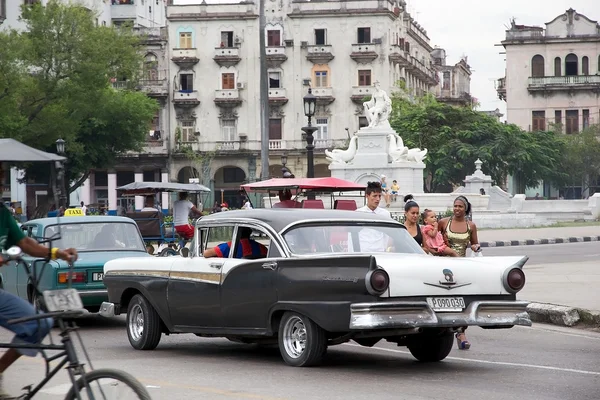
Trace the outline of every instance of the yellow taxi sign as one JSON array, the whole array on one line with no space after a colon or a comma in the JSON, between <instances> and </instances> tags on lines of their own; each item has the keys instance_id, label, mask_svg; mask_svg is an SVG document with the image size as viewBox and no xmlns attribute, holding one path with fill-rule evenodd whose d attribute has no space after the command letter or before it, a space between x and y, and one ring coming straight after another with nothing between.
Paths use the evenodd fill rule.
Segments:
<instances>
[{"instance_id":1,"label":"yellow taxi sign","mask_svg":"<svg viewBox=\"0 0 600 400\"><path fill-rule=\"evenodd\" d=\"M65 210L64 215L65 217L70 216L85 216L82 209L80 208L70 208Z\"/></svg>"}]
</instances>

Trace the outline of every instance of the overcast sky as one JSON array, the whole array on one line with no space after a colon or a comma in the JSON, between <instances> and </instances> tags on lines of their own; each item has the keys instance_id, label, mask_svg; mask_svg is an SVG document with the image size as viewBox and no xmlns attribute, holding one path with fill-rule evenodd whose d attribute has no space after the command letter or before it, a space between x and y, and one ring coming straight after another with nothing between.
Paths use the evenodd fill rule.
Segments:
<instances>
[{"instance_id":1,"label":"overcast sky","mask_svg":"<svg viewBox=\"0 0 600 400\"><path fill-rule=\"evenodd\" d=\"M504 51L502 47L494 46L504 39L506 27L513 16L519 24L542 26L571 7L593 20L600 20L600 0L505 0L498 2L485 0L407 0L407 7L412 16L427 30L432 46L438 45L446 50L448 64L457 63L463 55L468 56L468 61L473 71L471 86L471 94L478 99L481 104L480 110L494 110L498 108L505 114L505 102L498 99L495 89L495 80L503 76L505 68L504 56L498 53ZM175 0L175 4L196 4L202 2L197 0ZM230 3L236 0L207 0L208 3L226 2Z\"/></svg>"}]
</instances>

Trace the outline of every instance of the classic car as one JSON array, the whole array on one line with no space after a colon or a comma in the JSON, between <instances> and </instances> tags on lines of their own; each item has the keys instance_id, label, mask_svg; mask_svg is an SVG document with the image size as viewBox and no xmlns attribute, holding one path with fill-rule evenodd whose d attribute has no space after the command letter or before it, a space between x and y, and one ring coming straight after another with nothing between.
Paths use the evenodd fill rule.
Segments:
<instances>
[{"instance_id":1,"label":"classic car","mask_svg":"<svg viewBox=\"0 0 600 400\"><path fill-rule=\"evenodd\" d=\"M77 249L79 255L71 274L71 284L79 293L85 308L92 313L98 311L101 304L107 300L107 291L103 282L103 267L106 262L115 258L132 257L149 258L137 226L130 218L107 216L87 216L81 217L42 218L29 221L20 226L26 235L41 242L54 237L59 239L50 241L52 247L65 248L72 247ZM34 266L40 283L39 287L40 291L68 288L69 272L67 262L60 260L51 261L44 267L44 261L24 254L24 259L30 266ZM13 262L0 269L0 284L3 289L35 304L39 300L25 271Z\"/></svg>"},{"instance_id":2,"label":"classic car","mask_svg":"<svg viewBox=\"0 0 600 400\"><path fill-rule=\"evenodd\" d=\"M472 326L495 329L531 324L524 301L517 301L516 295L526 283L522 268L528 257L492 257L444 258L426 255L402 225L396 221L371 214L338 210L274 209L257 209L217 213L198 220L190 254L186 257L116 260L109 261L103 270L110 300L102 305L100 315L111 316L126 313L127 333L131 345L136 349L147 350L157 348L162 334L189 333L209 337L223 337L242 343L277 344L285 362L293 367L319 364L326 352L327 347L353 340L361 345L372 346L382 339L407 347L416 359L423 361L440 361L448 355L453 345L453 333L461 327ZM266 257L233 258L239 243L241 228L252 228L254 239L268 247ZM203 258L202 252L222 242L231 242L230 258Z\"/></svg>"}]
</instances>

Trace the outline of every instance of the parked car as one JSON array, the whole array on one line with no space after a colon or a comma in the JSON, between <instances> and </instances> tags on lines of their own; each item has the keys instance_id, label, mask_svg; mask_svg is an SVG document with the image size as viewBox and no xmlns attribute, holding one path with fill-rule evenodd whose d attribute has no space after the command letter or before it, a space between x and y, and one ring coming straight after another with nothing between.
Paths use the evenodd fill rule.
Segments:
<instances>
[{"instance_id":1,"label":"parked car","mask_svg":"<svg viewBox=\"0 0 600 400\"><path fill-rule=\"evenodd\" d=\"M72 287L78 290L84 307L92 312L98 311L100 306L108 297L103 281L103 268L105 263L116 258L135 257L152 258L147 252L137 226L130 218L107 216L87 216L81 217L44 218L32 220L22 224L21 228L27 236L40 241L60 235L60 239L51 241L52 247L66 248L71 247L76 248L80 256L74 264L72 275ZM50 261L45 268L42 262L35 262L35 258L25 255L24 259L28 264L36 266L40 282L40 291L67 288L69 272L67 262L60 260ZM0 270L0 283L3 289L35 304L38 300L32 285L25 271L13 262Z\"/></svg>"},{"instance_id":2,"label":"parked car","mask_svg":"<svg viewBox=\"0 0 600 400\"><path fill-rule=\"evenodd\" d=\"M522 269L527 257L440 258L425 254L402 225L393 220L365 213L335 210L289 209L256 209L213 214L197 221L195 237L188 257L115 260L107 262L104 269L109 301L103 304L100 314L109 316L127 313L127 334L132 347L142 350L154 349L159 343L162 334L187 333L210 337L219 336L246 343L278 343L284 362L295 367L319 364L328 347L352 340L364 346L372 346L382 339L404 346L420 361L440 361L448 355L454 343L453 332L466 325L492 329L509 328L515 325L532 325L526 310L527 302L516 300L516 293L524 287L525 277ZM266 257L236 258L241 228L252 228L254 239L268 247ZM229 258L203 258L203 251L222 242L232 242Z\"/></svg>"}]
</instances>

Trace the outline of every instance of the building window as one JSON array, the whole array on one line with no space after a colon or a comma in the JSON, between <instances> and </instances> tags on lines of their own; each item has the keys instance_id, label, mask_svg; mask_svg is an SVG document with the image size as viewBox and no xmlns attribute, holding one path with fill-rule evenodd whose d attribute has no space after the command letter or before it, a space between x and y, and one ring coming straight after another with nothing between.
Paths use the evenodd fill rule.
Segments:
<instances>
[{"instance_id":1,"label":"building window","mask_svg":"<svg viewBox=\"0 0 600 400\"><path fill-rule=\"evenodd\" d=\"M282 138L282 120L279 118L272 118L270 119L269 120L269 140L281 140Z\"/></svg>"},{"instance_id":2,"label":"building window","mask_svg":"<svg viewBox=\"0 0 600 400\"><path fill-rule=\"evenodd\" d=\"M561 69L562 63L562 61L560 57L556 57L554 60L554 76L557 77L562 75Z\"/></svg>"},{"instance_id":3,"label":"building window","mask_svg":"<svg viewBox=\"0 0 600 400\"><path fill-rule=\"evenodd\" d=\"M231 183L242 182L246 179L245 174L243 170L237 167L224 167L223 170L223 182L226 183Z\"/></svg>"},{"instance_id":4,"label":"building window","mask_svg":"<svg viewBox=\"0 0 600 400\"><path fill-rule=\"evenodd\" d=\"M315 71L315 80L314 78L315 83L315 87L328 87L328 80L327 71Z\"/></svg>"},{"instance_id":5,"label":"building window","mask_svg":"<svg viewBox=\"0 0 600 400\"><path fill-rule=\"evenodd\" d=\"M192 142L194 137L195 120L184 120L180 122L181 134L180 142Z\"/></svg>"},{"instance_id":6,"label":"building window","mask_svg":"<svg viewBox=\"0 0 600 400\"><path fill-rule=\"evenodd\" d=\"M268 30L267 33L267 46L272 47L276 47L281 46L281 31L279 30Z\"/></svg>"},{"instance_id":7,"label":"building window","mask_svg":"<svg viewBox=\"0 0 600 400\"><path fill-rule=\"evenodd\" d=\"M444 71L443 74L443 85L442 89L445 90L450 90L451 86L451 75L449 71Z\"/></svg>"},{"instance_id":8,"label":"building window","mask_svg":"<svg viewBox=\"0 0 600 400\"><path fill-rule=\"evenodd\" d=\"M545 111L532 111L532 131L544 131L545 129Z\"/></svg>"},{"instance_id":9,"label":"building window","mask_svg":"<svg viewBox=\"0 0 600 400\"><path fill-rule=\"evenodd\" d=\"M183 92L191 92L194 90L193 87L193 74L189 73L183 73L181 74L180 75L180 91Z\"/></svg>"},{"instance_id":10,"label":"building window","mask_svg":"<svg viewBox=\"0 0 600 400\"><path fill-rule=\"evenodd\" d=\"M189 49L193 48L192 43L192 33L190 32L181 32L179 35L179 48L184 49Z\"/></svg>"},{"instance_id":11,"label":"building window","mask_svg":"<svg viewBox=\"0 0 600 400\"><path fill-rule=\"evenodd\" d=\"M161 140L162 138L160 128L160 110L157 110L154 116L153 116L150 128L150 140Z\"/></svg>"},{"instance_id":12,"label":"building window","mask_svg":"<svg viewBox=\"0 0 600 400\"><path fill-rule=\"evenodd\" d=\"M560 110L555 110L555 124L558 125L558 128L561 132L562 130L562 111Z\"/></svg>"},{"instance_id":13,"label":"building window","mask_svg":"<svg viewBox=\"0 0 600 400\"><path fill-rule=\"evenodd\" d=\"M228 141L233 141L237 140L237 136L236 121L235 119L223 119L225 120L221 120L221 128L223 140Z\"/></svg>"},{"instance_id":14,"label":"building window","mask_svg":"<svg viewBox=\"0 0 600 400\"><path fill-rule=\"evenodd\" d=\"M565 61L565 75L568 76L574 76L578 75L578 59L576 55L574 54L570 54L566 56Z\"/></svg>"},{"instance_id":15,"label":"building window","mask_svg":"<svg viewBox=\"0 0 600 400\"><path fill-rule=\"evenodd\" d=\"M590 114L589 109L586 109L582 110L582 128L585 129L589 127L590 125Z\"/></svg>"},{"instance_id":16,"label":"building window","mask_svg":"<svg viewBox=\"0 0 600 400\"><path fill-rule=\"evenodd\" d=\"M222 89L224 90L228 90L235 89L235 74L233 73L222 73Z\"/></svg>"},{"instance_id":17,"label":"building window","mask_svg":"<svg viewBox=\"0 0 600 400\"><path fill-rule=\"evenodd\" d=\"M361 44L364 43L371 43L370 27L362 27L357 29L357 43Z\"/></svg>"},{"instance_id":18,"label":"building window","mask_svg":"<svg viewBox=\"0 0 600 400\"><path fill-rule=\"evenodd\" d=\"M589 75L589 59L587 56L583 56L585 57L582 57L582 75L586 76Z\"/></svg>"},{"instance_id":19,"label":"building window","mask_svg":"<svg viewBox=\"0 0 600 400\"><path fill-rule=\"evenodd\" d=\"M326 29L316 29L314 30L315 36L315 45L326 45Z\"/></svg>"},{"instance_id":20,"label":"building window","mask_svg":"<svg viewBox=\"0 0 600 400\"><path fill-rule=\"evenodd\" d=\"M598 74L600 74L600 54L598 57Z\"/></svg>"},{"instance_id":21,"label":"building window","mask_svg":"<svg viewBox=\"0 0 600 400\"><path fill-rule=\"evenodd\" d=\"M565 114L565 118L566 126L565 132L568 134L573 134L579 132L578 110L567 110Z\"/></svg>"},{"instance_id":22,"label":"building window","mask_svg":"<svg viewBox=\"0 0 600 400\"><path fill-rule=\"evenodd\" d=\"M155 81L159 79L158 74L158 63L156 55L150 53L145 56L144 65L143 70L144 68L144 79L152 81Z\"/></svg>"},{"instance_id":23,"label":"building window","mask_svg":"<svg viewBox=\"0 0 600 400\"><path fill-rule=\"evenodd\" d=\"M272 72L268 72L269 81L269 88L274 89L281 88L281 73L276 71Z\"/></svg>"},{"instance_id":24,"label":"building window","mask_svg":"<svg viewBox=\"0 0 600 400\"><path fill-rule=\"evenodd\" d=\"M234 40L232 31L222 31L221 34L221 40L220 47L223 48L232 48L233 46L233 40Z\"/></svg>"},{"instance_id":25,"label":"building window","mask_svg":"<svg viewBox=\"0 0 600 400\"><path fill-rule=\"evenodd\" d=\"M316 126L318 129L315 133L315 139L318 140L324 140L328 139L328 118L316 118Z\"/></svg>"},{"instance_id":26,"label":"building window","mask_svg":"<svg viewBox=\"0 0 600 400\"><path fill-rule=\"evenodd\" d=\"M532 59L531 70L531 76L534 77L543 77L545 76L544 65L544 60L543 56L539 55L535 55Z\"/></svg>"},{"instance_id":27,"label":"building window","mask_svg":"<svg viewBox=\"0 0 600 400\"><path fill-rule=\"evenodd\" d=\"M359 86L371 86L371 71L369 70L359 70L358 73L358 78Z\"/></svg>"}]
</instances>

